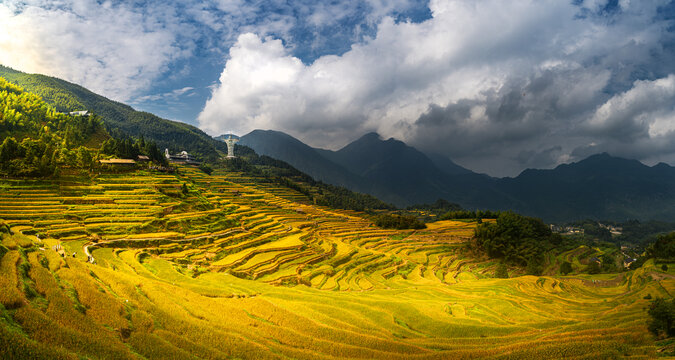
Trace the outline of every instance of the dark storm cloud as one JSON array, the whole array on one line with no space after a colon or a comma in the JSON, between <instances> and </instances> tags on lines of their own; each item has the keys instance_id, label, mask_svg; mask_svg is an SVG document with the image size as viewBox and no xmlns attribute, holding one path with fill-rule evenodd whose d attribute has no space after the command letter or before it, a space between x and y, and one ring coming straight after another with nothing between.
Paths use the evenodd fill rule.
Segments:
<instances>
[{"instance_id":1,"label":"dark storm cloud","mask_svg":"<svg viewBox=\"0 0 675 360\"><path fill-rule=\"evenodd\" d=\"M675 150L675 75L651 81L637 80L628 91L610 96L601 91L589 91L585 107L582 101L568 101L570 81L576 78L592 79L589 74L575 76L567 72L560 74L548 73L532 79L524 86L511 86L499 92L486 94L479 100L462 99L445 107L434 105L413 124L414 134L410 141L425 150L449 154L461 163L473 163L478 171L516 175L508 169L521 169L529 167L552 167L563 162L581 159L599 152L640 159L653 163L657 161L672 161Z\"/></svg>"}]
</instances>

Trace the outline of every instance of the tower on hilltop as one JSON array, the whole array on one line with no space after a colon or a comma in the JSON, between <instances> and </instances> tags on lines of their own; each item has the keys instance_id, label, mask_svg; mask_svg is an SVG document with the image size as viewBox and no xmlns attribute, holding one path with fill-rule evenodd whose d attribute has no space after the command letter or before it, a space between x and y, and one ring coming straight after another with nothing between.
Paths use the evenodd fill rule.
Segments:
<instances>
[{"instance_id":1,"label":"tower on hilltop","mask_svg":"<svg viewBox=\"0 0 675 360\"><path fill-rule=\"evenodd\" d=\"M234 144L240 140L232 137L232 134L229 134L227 139L223 140L227 143L228 153L227 158L235 158L234 151Z\"/></svg>"}]
</instances>

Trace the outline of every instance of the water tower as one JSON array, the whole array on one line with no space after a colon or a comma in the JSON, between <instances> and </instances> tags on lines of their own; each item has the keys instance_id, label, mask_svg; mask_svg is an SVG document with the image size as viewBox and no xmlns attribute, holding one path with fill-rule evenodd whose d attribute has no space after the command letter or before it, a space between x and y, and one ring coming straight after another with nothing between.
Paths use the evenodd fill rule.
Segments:
<instances>
[{"instance_id":1,"label":"water tower","mask_svg":"<svg viewBox=\"0 0 675 360\"><path fill-rule=\"evenodd\" d=\"M232 137L232 134L229 134L227 138L227 139L223 140L227 143L228 153L227 158L235 158L234 151L234 144L240 140Z\"/></svg>"}]
</instances>

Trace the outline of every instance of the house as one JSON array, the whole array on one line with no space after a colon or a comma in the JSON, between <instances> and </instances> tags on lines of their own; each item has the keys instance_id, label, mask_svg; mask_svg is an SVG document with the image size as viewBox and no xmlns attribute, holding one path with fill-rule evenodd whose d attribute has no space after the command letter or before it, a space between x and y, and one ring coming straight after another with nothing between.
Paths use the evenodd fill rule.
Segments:
<instances>
[{"instance_id":1,"label":"house","mask_svg":"<svg viewBox=\"0 0 675 360\"><path fill-rule=\"evenodd\" d=\"M86 117L90 116L90 114L88 110L84 110L80 111L74 111L69 113L69 115L74 116L81 116Z\"/></svg>"},{"instance_id":2,"label":"house","mask_svg":"<svg viewBox=\"0 0 675 360\"><path fill-rule=\"evenodd\" d=\"M150 161L150 158L148 156L142 155L138 155L137 158L138 161L141 162L146 162Z\"/></svg>"},{"instance_id":3,"label":"house","mask_svg":"<svg viewBox=\"0 0 675 360\"><path fill-rule=\"evenodd\" d=\"M134 160L130 159L103 159L98 161L103 165L116 166L133 166L137 163Z\"/></svg>"},{"instance_id":4,"label":"house","mask_svg":"<svg viewBox=\"0 0 675 360\"><path fill-rule=\"evenodd\" d=\"M170 154L168 149L165 149L165 156L169 161L174 162L181 162L189 164L198 164L201 162L196 159L196 158L185 151L181 151L180 153L176 154Z\"/></svg>"}]
</instances>

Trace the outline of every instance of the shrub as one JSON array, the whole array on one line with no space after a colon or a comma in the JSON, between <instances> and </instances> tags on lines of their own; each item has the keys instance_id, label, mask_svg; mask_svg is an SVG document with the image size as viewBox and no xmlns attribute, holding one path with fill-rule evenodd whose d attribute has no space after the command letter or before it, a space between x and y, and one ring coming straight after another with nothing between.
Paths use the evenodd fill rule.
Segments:
<instances>
[{"instance_id":1,"label":"shrub","mask_svg":"<svg viewBox=\"0 0 675 360\"><path fill-rule=\"evenodd\" d=\"M199 165L199 169L201 170L208 175L211 175L213 171L213 168L207 164L205 163L203 163Z\"/></svg>"},{"instance_id":2,"label":"shrub","mask_svg":"<svg viewBox=\"0 0 675 360\"><path fill-rule=\"evenodd\" d=\"M651 318L651 320L648 326L649 331L659 337L669 337L675 335L675 299L667 300L659 297L652 301L649 307L648 313Z\"/></svg>"},{"instance_id":3,"label":"shrub","mask_svg":"<svg viewBox=\"0 0 675 360\"><path fill-rule=\"evenodd\" d=\"M602 271L600 263L596 261L591 261L587 268L587 272L590 274L598 274Z\"/></svg>"},{"instance_id":4,"label":"shrub","mask_svg":"<svg viewBox=\"0 0 675 360\"><path fill-rule=\"evenodd\" d=\"M500 262L497 267L495 271L495 277L498 278L509 278L508 274L508 270L506 266L506 264Z\"/></svg>"},{"instance_id":5,"label":"shrub","mask_svg":"<svg viewBox=\"0 0 675 360\"><path fill-rule=\"evenodd\" d=\"M426 228L426 225L414 216L402 215L398 215L382 214L377 216L375 220L375 224L379 227L387 229L396 229L400 230L407 229L422 229Z\"/></svg>"},{"instance_id":6,"label":"shrub","mask_svg":"<svg viewBox=\"0 0 675 360\"><path fill-rule=\"evenodd\" d=\"M560 268L560 272L562 275L566 275L572 272L573 270L571 263L567 261L565 261L561 264Z\"/></svg>"},{"instance_id":7,"label":"shrub","mask_svg":"<svg viewBox=\"0 0 675 360\"><path fill-rule=\"evenodd\" d=\"M541 263L536 259L530 259L527 264L526 270L527 274L532 275L538 276L542 275L543 271L543 267Z\"/></svg>"},{"instance_id":8,"label":"shrub","mask_svg":"<svg viewBox=\"0 0 675 360\"><path fill-rule=\"evenodd\" d=\"M662 259L668 261L675 259L675 231L665 235L659 235L656 242L650 245L647 251L648 255L653 258L658 259Z\"/></svg>"}]
</instances>

